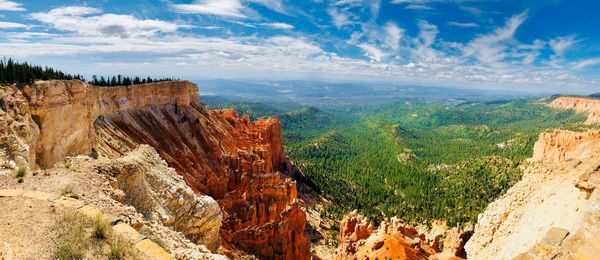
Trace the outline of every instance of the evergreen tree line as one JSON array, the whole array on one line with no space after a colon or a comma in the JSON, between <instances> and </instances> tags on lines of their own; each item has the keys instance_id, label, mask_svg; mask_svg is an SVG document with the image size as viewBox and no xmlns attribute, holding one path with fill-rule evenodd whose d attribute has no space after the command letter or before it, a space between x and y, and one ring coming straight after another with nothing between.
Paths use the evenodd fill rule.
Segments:
<instances>
[{"instance_id":1,"label":"evergreen tree line","mask_svg":"<svg viewBox=\"0 0 600 260\"><path fill-rule=\"evenodd\" d=\"M46 67L28 64L27 62L21 63L15 61L11 59L0 60L0 83L10 84L15 83L32 83L36 80L69 80L76 79L86 81L81 75L74 75L63 73L63 72L46 66Z\"/></svg>"},{"instance_id":2,"label":"evergreen tree line","mask_svg":"<svg viewBox=\"0 0 600 260\"><path fill-rule=\"evenodd\" d=\"M143 84L157 82L162 82L167 81L178 80L180 79L164 78L153 78L149 77L145 78L141 78L137 76L135 77L127 77L120 75L110 77L110 76L106 77L102 76L98 77L99 76L93 74L92 79L89 83L93 85L102 86L125 86Z\"/></svg>"},{"instance_id":3,"label":"evergreen tree line","mask_svg":"<svg viewBox=\"0 0 600 260\"><path fill-rule=\"evenodd\" d=\"M27 83L32 83L37 80L72 80L74 79L86 82L85 78L79 74L75 75L67 74L59 70L47 66L43 67L38 65L33 65L26 62L21 63L9 58L8 60L4 59L0 60L0 84ZM149 77L143 78L137 77L127 77L120 75L109 77L99 76L93 75L90 84L100 86L125 86L157 82L170 81L175 80L171 78L153 78Z\"/></svg>"}]
</instances>

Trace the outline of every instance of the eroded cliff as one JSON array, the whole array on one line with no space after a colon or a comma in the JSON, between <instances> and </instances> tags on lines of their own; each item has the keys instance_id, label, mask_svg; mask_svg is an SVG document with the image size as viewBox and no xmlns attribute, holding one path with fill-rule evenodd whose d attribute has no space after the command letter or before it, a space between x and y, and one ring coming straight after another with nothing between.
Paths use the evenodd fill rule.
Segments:
<instances>
[{"instance_id":1,"label":"eroded cliff","mask_svg":"<svg viewBox=\"0 0 600 260\"><path fill-rule=\"evenodd\" d=\"M590 257L598 254L598 234L600 234L600 192L596 188L600 183L600 158L599 154L600 148L599 135L597 131L590 131L582 133L560 130L549 133L542 133L536 143L533 156L523 167L523 178L504 195L489 205L484 213L480 215L473 236L465 246L470 259L511 259L517 257L524 259L567 259L571 257Z\"/></svg>"},{"instance_id":2,"label":"eroded cliff","mask_svg":"<svg viewBox=\"0 0 600 260\"><path fill-rule=\"evenodd\" d=\"M241 118L232 110L208 110L198 102L198 90L196 85L186 81L166 82L124 87L104 88L92 86L79 81L44 81L23 86L11 86L2 90L10 97L4 102L7 107L0 116L11 116L0 126L8 130L0 138L15 140L10 147L1 147L0 156L9 158L13 162L12 168L18 164L47 168L65 160L68 156L87 155L93 157L118 158L132 151L141 144L147 144L155 148L163 159L182 176L195 193L208 195L217 200L223 214L222 227L220 231L222 246L229 255L244 252L266 258L283 259L309 259L309 242L303 235L306 218L298 203L295 182L284 177L289 165L283 152L280 122L272 118L251 122L248 117ZM179 212L169 212L170 201L162 201L166 224L178 229ZM180 230L195 242L206 243L213 250L218 244L206 241L200 232ZM115 178L135 178L136 174L125 171ZM124 161L120 167L128 168Z\"/></svg>"},{"instance_id":3,"label":"eroded cliff","mask_svg":"<svg viewBox=\"0 0 600 260\"><path fill-rule=\"evenodd\" d=\"M579 113L588 113L588 117L585 123L588 124L600 124L600 100L587 98L573 97L559 97L552 101L549 106L562 109L572 109Z\"/></svg>"}]
</instances>

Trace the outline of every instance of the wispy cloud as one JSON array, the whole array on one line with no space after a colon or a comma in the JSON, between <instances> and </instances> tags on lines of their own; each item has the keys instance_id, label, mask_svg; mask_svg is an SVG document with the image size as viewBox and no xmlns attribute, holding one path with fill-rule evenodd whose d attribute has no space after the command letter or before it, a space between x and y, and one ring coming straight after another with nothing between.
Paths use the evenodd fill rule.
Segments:
<instances>
[{"instance_id":1,"label":"wispy cloud","mask_svg":"<svg viewBox=\"0 0 600 260\"><path fill-rule=\"evenodd\" d=\"M273 22L275 23L263 23L260 25L267 27L275 29L290 30L295 28L295 27L289 24L285 23L277 22Z\"/></svg>"},{"instance_id":2,"label":"wispy cloud","mask_svg":"<svg viewBox=\"0 0 600 260\"><path fill-rule=\"evenodd\" d=\"M0 11L25 11L26 9L22 7L22 4L17 2L6 0L0 0Z\"/></svg>"},{"instance_id":3,"label":"wispy cloud","mask_svg":"<svg viewBox=\"0 0 600 260\"><path fill-rule=\"evenodd\" d=\"M13 28L29 28L29 26L24 24L18 23L8 22L4 22L0 21L0 29Z\"/></svg>"},{"instance_id":4,"label":"wispy cloud","mask_svg":"<svg viewBox=\"0 0 600 260\"><path fill-rule=\"evenodd\" d=\"M587 67L596 65L600 64L600 58L591 58L587 59L584 59L576 61L570 64L575 68L578 69L582 69Z\"/></svg>"},{"instance_id":5,"label":"wispy cloud","mask_svg":"<svg viewBox=\"0 0 600 260\"><path fill-rule=\"evenodd\" d=\"M153 36L159 33L167 33L176 31L179 28L184 28L189 26L158 20L145 20L139 19L131 15L107 14L103 14L101 10L96 8L77 6L54 8L46 13L34 13L30 15L31 18L52 26L59 31L74 32L83 35L117 36L122 38L143 36L144 37Z\"/></svg>"},{"instance_id":6,"label":"wispy cloud","mask_svg":"<svg viewBox=\"0 0 600 260\"><path fill-rule=\"evenodd\" d=\"M191 14L201 14L218 16L228 18L236 18L243 19L258 15L248 4L260 4L274 11L285 14L290 15L292 14L291 8L287 8L281 0L195 0L189 4L173 4L171 7L177 12Z\"/></svg>"},{"instance_id":7,"label":"wispy cloud","mask_svg":"<svg viewBox=\"0 0 600 260\"><path fill-rule=\"evenodd\" d=\"M450 21L446 23L451 26L467 28L479 27L480 25L476 23L468 23L458 22Z\"/></svg>"},{"instance_id":8,"label":"wispy cloud","mask_svg":"<svg viewBox=\"0 0 600 260\"><path fill-rule=\"evenodd\" d=\"M560 37L550 40L549 44L556 57L563 57L566 51L569 49L579 41L574 37L576 36L567 36L565 37Z\"/></svg>"},{"instance_id":9,"label":"wispy cloud","mask_svg":"<svg viewBox=\"0 0 600 260\"><path fill-rule=\"evenodd\" d=\"M196 0L190 4L173 4L172 6L175 11L183 13L194 14L203 14L212 15L235 18L245 18L249 17L244 13L245 6L241 2L241 0Z\"/></svg>"},{"instance_id":10,"label":"wispy cloud","mask_svg":"<svg viewBox=\"0 0 600 260\"><path fill-rule=\"evenodd\" d=\"M527 12L523 12L508 19L504 26L496 29L493 33L482 35L477 37L468 43L463 50L464 55L474 57L485 64L495 66L502 66L501 61L505 59L510 54L505 51L508 49L509 45L514 43L514 35L517 30L527 18Z\"/></svg>"}]
</instances>

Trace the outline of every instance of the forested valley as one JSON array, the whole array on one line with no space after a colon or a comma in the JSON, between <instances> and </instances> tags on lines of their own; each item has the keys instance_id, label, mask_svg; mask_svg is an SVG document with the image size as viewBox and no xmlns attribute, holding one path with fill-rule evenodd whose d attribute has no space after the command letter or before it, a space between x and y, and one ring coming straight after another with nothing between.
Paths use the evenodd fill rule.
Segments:
<instances>
[{"instance_id":1,"label":"forested valley","mask_svg":"<svg viewBox=\"0 0 600 260\"><path fill-rule=\"evenodd\" d=\"M254 102L239 102L209 97L202 101L213 107L235 106L242 113L257 118L273 115L281 119L287 156L299 166L314 185L316 190L332 201L333 205L321 209L322 215L334 219L341 219L342 214L355 209L375 220L396 216L412 224L427 224L436 219L444 219L451 225L463 225L474 222L489 203L502 194L521 178L519 166L531 155L533 145L540 133L549 129L578 127L585 117L570 111L557 110L546 107L544 101L515 99L486 102L400 102L372 107L348 106L315 107L307 106L290 109Z\"/></svg>"}]
</instances>

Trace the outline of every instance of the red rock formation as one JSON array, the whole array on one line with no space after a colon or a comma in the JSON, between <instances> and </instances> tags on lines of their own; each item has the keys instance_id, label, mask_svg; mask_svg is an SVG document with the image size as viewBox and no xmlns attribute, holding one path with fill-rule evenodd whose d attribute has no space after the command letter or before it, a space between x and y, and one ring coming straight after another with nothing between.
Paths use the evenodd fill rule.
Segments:
<instances>
[{"instance_id":1,"label":"red rock formation","mask_svg":"<svg viewBox=\"0 0 600 260\"><path fill-rule=\"evenodd\" d=\"M195 192L210 195L218 201L224 216L221 234L225 248L238 249L264 258L281 259L309 259L309 242L303 235L306 219L305 213L299 208L295 182L282 177L288 164L283 151L281 127L278 121L272 118L251 122L248 117L239 118L234 110L208 110L198 102L198 90L196 85L186 81L165 82L125 87L104 88L92 86L79 81L43 81L20 88L14 88L22 98L21 103L29 108L30 115L39 128L39 135L32 143L35 161L40 167L45 168L62 161L68 156L84 154L95 156L118 157L132 150L140 144L147 144L155 148L163 159L180 174Z\"/></svg>"},{"instance_id":2,"label":"red rock formation","mask_svg":"<svg viewBox=\"0 0 600 260\"><path fill-rule=\"evenodd\" d=\"M582 159L591 157L599 151L593 148L600 146L600 131L574 132L566 130L555 130L550 133L541 133L538 140L535 144L532 159L534 161L546 161L557 162L572 159Z\"/></svg>"},{"instance_id":3,"label":"red rock formation","mask_svg":"<svg viewBox=\"0 0 600 260\"><path fill-rule=\"evenodd\" d=\"M588 124L600 124L600 100L587 98L571 97L559 97L553 101L549 106L562 109L572 109L579 113L579 112L583 112L588 113L588 117L585 123Z\"/></svg>"},{"instance_id":4,"label":"red rock formation","mask_svg":"<svg viewBox=\"0 0 600 260\"><path fill-rule=\"evenodd\" d=\"M148 144L156 148L164 159L182 175L190 186L197 191L215 197L224 212L224 218L221 234L226 248L237 249L262 257L281 259L308 259L310 243L303 235L306 219L305 213L301 210L296 198L297 194L295 182L282 178L280 171L285 171L286 159L283 152L281 129L279 122L273 118L263 119L253 123L247 117L239 118L235 110L207 110L197 102L192 102L188 105L165 105L122 111L102 116L95 123L98 139L98 153L108 156L116 156L132 149L139 144Z\"/></svg>"},{"instance_id":5,"label":"red rock formation","mask_svg":"<svg viewBox=\"0 0 600 260\"><path fill-rule=\"evenodd\" d=\"M374 231L373 225L367 218L360 215L355 211L345 216L340 226L340 242L338 259L425 259L438 252L425 242L425 234L420 234L414 227L404 224L396 218L392 218L390 222L382 222L378 229Z\"/></svg>"}]
</instances>

